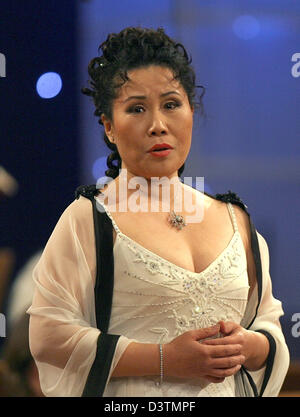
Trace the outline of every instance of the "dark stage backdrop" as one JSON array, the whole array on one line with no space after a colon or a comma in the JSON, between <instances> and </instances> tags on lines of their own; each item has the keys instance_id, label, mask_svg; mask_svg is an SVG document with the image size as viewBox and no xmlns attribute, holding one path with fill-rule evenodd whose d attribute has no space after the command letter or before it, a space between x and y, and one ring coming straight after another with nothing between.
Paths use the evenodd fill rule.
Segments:
<instances>
[{"instance_id":1,"label":"dark stage backdrop","mask_svg":"<svg viewBox=\"0 0 300 417\"><path fill-rule=\"evenodd\" d=\"M73 199L75 186L79 183L78 135L78 98L76 24L77 18L75 1L46 1L32 0L24 2L14 0L1 3L0 22L0 52L5 56L6 70L5 77L0 78L0 164L15 178L19 185L18 192L12 197L0 200L0 248L9 248L15 252L15 264L10 282L10 286L20 270L33 255L45 245L61 213ZM62 83L60 92L54 98L42 98L38 93L36 88L39 77L47 72L55 72L61 77ZM1 308L6 309L7 296Z\"/></svg>"}]
</instances>

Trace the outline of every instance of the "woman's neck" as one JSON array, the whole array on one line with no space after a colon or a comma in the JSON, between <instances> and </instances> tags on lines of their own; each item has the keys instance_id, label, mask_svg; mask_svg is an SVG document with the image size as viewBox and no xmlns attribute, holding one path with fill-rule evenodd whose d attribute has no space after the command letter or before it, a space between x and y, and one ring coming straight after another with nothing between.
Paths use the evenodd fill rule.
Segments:
<instances>
[{"instance_id":1,"label":"woman's neck","mask_svg":"<svg viewBox=\"0 0 300 417\"><path fill-rule=\"evenodd\" d=\"M104 198L103 203L119 211L130 211L135 212L140 211L145 212L149 211L156 212L160 211L169 212L174 209L177 212L182 211L184 195L184 188L178 175L174 175L170 177L157 177L147 178L135 176L127 173L127 170L121 170L119 176L108 184L102 191Z\"/></svg>"}]
</instances>

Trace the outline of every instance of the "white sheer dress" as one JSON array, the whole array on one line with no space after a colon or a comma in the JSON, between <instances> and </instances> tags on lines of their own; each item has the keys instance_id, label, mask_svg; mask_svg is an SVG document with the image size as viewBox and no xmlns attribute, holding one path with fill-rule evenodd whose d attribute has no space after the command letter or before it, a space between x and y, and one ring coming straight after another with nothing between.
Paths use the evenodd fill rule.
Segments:
<instances>
[{"instance_id":1,"label":"white sheer dress","mask_svg":"<svg viewBox=\"0 0 300 417\"><path fill-rule=\"evenodd\" d=\"M238 229L233 206L226 202L231 217L233 229L231 240L221 254L201 273L192 272L177 266L148 250L121 232L107 208L106 212L111 219L116 232L114 247L114 259L115 271L113 301L109 333L121 335L116 348L105 390L104 396L194 397L209 396L236 396L234 377L226 378L224 382L218 384L208 383L206 379L190 380L166 378L162 386L157 386L157 377L130 377L114 378L110 376L123 352L132 340L147 343L166 343L187 330L210 326L222 320L246 324L256 305L255 295L247 304L249 286L246 256L242 239ZM36 289L32 305L27 312L31 315L30 326L30 346L38 367L42 390L46 396L81 396L96 353L96 345L99 334L95 321L94 287L96 266L95 243L91 202L82 196L67 207L58 222L33 273ZM289 356L278 318L283 314L281 303L273 297L269 270L268 247L263 237L258 233L263 272L263 286L261 304L251 330L265 329L275 337L277 347L273 373L264 395L273 396L278 394L289 364ZM259 388L265 369L251 373Z\"/></svg>"}]
</instances>

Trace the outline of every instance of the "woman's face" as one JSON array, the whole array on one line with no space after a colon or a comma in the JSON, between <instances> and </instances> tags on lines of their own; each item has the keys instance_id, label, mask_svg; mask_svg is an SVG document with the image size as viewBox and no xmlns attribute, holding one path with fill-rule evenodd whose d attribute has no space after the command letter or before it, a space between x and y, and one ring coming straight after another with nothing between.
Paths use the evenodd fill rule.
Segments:
<instances>
[{"instance_id":1,"label":"woman's face","mask_svg":"<svg viewBox=\"0 0 300 417\"><path fill-rule=\"evenodd\" d=\"M112 114L112 121L102 115L104 127L109 140L116 144L122 161L122 169L127 169L127 174L129 178L133 176L142 176L146 178L166 176L170 178L177 175L177 171L184 163L190 150L193 124L193 112L186 93L180 82L174 79L172 71L168 67L152 66L135 69L128 72L129 80L120 89L118 97L113 101ZM171 149L166 152L148 152L155 144L167 144Z\"/></svg>"}]
</instances>

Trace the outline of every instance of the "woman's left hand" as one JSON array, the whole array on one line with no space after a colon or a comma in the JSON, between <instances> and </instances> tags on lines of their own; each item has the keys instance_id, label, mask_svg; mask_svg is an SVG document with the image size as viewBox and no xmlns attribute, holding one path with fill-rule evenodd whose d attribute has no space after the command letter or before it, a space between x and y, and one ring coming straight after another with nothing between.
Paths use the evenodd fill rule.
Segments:
<instances>
[{"instance_id":1,"label":"woman's left hand","mask_svg":"<svg viewBox=\"0 0 300 417\"><path fill-rule=\"evenodd\" d=\"M259 369L263 366L267 357L269 350L269 343L267 339L263 334L249 330L247 330L238 324L233 322L228 322L220 321L220 332L224 336L216 339L209 339L201 342L210 345L215 345L238 344L242 346L241 353L245 358L244 367L251 371Z\"/></svg>"}]
</instances>

